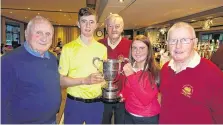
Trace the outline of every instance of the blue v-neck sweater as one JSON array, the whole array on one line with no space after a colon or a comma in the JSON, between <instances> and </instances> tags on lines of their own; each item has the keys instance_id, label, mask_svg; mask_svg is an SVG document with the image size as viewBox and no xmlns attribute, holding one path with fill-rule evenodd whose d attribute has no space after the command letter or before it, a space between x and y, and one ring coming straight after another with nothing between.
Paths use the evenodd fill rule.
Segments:
<instances>
[{"instance_id":1,"label":"blue v-neck sweater","mask_svg":"<svg viewBox=\"0 0 223 125\"><path fill-rule=\"evenodd\" d=\"M15 50L1 57L1 118L1 122L7 124L14 124L12 123L21 124L23 123L28 124L42 124L40 123L49 124L56 120L56 114L59 109L61 101L60 82L59 84L60 79L59 77L57 61L55 56L50 53L49 56L51 58L41 58L32 55L22 46Z\"/></svg>"}]
</instances>

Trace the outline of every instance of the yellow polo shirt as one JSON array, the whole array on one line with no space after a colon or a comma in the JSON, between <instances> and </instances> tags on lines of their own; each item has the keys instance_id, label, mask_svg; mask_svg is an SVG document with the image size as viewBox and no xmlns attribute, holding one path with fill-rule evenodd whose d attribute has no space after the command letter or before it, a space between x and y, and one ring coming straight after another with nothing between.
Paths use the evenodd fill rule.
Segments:
<instances>
[{"instance_id":1,"label":"yellow polo shirt","mask_svg":"<svg viewBox=\"0 0 223 125\"><path fill-rule=\"evenodd\" d=\"M84 44L80 38L79 36L77 39L63 46L63 47L60 58L59 69L59 73L62 75L74 78L86 77L90 75L91 73L95 73L99 71L95 68L92 62L94 57L98 57L101 59L107 59L107 49L104 45L100 43L95 40L93 40L91 44L87 46L87 45ZM98 84L86 85L81 85L70 87L67 88L67 93L75 97L78 97L86 99L90 99L95 98L101 95L102 91L101 88L104 83L103 83ZM100 69L101 72L102 70L102 63L98 62L96 64Z\"/></svg>"}]
</instances>

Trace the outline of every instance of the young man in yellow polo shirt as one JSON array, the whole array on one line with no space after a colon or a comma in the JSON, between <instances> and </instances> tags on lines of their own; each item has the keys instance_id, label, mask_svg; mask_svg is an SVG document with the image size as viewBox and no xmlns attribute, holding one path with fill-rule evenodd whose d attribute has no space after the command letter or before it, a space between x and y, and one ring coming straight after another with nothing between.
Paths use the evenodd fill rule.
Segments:
<instances>
[{"instance_id":1,"label":"young man in yellow polo shirt","mask_svg":"<svg viewBox=\"0 0 223 125\"><path fill-rule=\"evenodd\" d=\"M104 80L102 76L93 65L92 62L94 57L98 57L102 59L107 59L107 50L105 46L95 40L93 36L94 31L97 27L96 16L95 11L90 8L81 8L79 11L77 24L80 29L81 34L77 39L63 46L63 47L60 59L59 67L59 71L61 75L61 86L67 87L67 97L64 114L64 124L80 124L84 123L91 124L100 124L102 119L103 111L103 104L99 98L102 92L100 87L104 84Z\"/></svg>"}]
</instances>

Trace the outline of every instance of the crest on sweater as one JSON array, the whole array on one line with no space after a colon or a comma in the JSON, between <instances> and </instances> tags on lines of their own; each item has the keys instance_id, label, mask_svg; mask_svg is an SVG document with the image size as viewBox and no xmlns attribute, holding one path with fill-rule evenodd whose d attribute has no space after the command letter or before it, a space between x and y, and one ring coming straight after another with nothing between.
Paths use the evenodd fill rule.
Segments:
<instances>
[{"instance_id":1,"label":"crest on sweater","mask_svg":"<svg viewBox=\"0 0 223 125\"><path fill-rule=\"evenodd\" d=\"M122 55L118 55L118 60L119 60L123 62L124 60L124 56Z\"/></svg>"},{"instance_id":2,"label":"crest on sweater","mask_svg":"<svg viewBox=\"0 0 223 125\"><path fill-rule=\"evenodd\" d=\"M191 98L191 97L193 93L193 86L192 86L188 84L187 84L183 86L182 89L181 94L183 94L185 96L189 98Z\"/></svg>"}]
</instances>

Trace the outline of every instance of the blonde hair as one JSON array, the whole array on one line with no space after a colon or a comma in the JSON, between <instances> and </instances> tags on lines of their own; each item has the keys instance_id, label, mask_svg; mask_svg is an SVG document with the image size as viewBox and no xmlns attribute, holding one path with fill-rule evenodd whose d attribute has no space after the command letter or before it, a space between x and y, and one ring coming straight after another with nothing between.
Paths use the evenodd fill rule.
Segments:
<instances>
[{"instance_id":1,"label":"blonde hair","mask_svg":"<svg viewBox=\"0 0 223 125\"><path fill-rule=\"evenodd\" d=\"M178 28L187 28L191 30L193 37L196 37L195 31L193 27L189 24L185 22L178 22L174 24L169 30L167 34L167 40L169 40L170 34L171 32Z\"/></svg>"},{"instance_id":2,"label":"blonde hair","mask_svg":"<svg viewBox=\"0 0 223 125\"><path fill-rule=\"evenodd\" d=\"M124 23L123 19L120 15L116 14L111 14L108 16L107 17L105 20L106 25L107 25L109 20L113 20L117 18L119 18L121 21L124 28Z\"/></svg>"}]
</instances>

